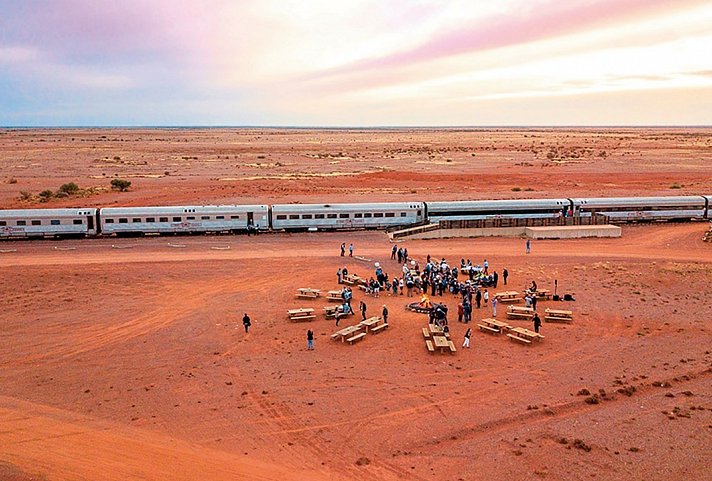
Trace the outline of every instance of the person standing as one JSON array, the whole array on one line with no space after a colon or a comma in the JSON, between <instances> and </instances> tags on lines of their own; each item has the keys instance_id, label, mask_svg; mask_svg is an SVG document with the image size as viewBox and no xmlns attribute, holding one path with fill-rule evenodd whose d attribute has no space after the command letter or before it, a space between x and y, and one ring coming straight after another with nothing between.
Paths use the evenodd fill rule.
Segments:
<instances>
[{"instance_id":1,"label":"person standing","mask_svg":"<svg viewBox=\"0 0 712 481\"><path fill-rule=\"evenodd\" d=\"M307 332L307 349L310 350L314 350L314 336L313 332L310 328Z\"/></svg>"},{"instance_id":2,"label":"person standing","mask_svg":"<svg viewBox=\"0 0 712 481\"><path fill-rule=\"evenodd\" d=\"M489 264L487 260L488 259L484 259L483 263L484 271L484 275L488 275L488 270Z\"/></svg>"},{"instance_id":3,"label":"person standing","mask_svg":"<svg viewBox=\"0 0 712 481\"><path fill-rule=\"evenodd\" d=\"M471 328L468 328L464 336L463 348L468 348L469 350L470 344L470 338L472 333Z\"/></svg>"},{"instance_id":4,"label":"person standing","mask_svg":"<svg viewBox=\"0 0 712 481\"><path fill-rule=\"evenodd\" d=\"M485 306L488 303L489 299L489 295L488 290L485 289L484 293L483 294L483 299Z\"/></svg>"},{"instance_id":5,"label":"person standing","mask_svg":"<svg viewBox=\"0 0 712 481\"><path fill-rule=\"evenodd\" d=\"M247 313L245 313L242 320L244 326L245 332L246 333L248 333L249 329L249 328L251 325L251 320Z\"/></svg>"},{"instance_id":6,"label":"person standing","mask_svg":"<svg viewBox=\"0 0 712 481\"><path fill-rule=\"evenodd\" d=\"M493 276L493 287L496 288L497 288L499 276L497 272L498 271L494 271Z\"/></svg>"},{"instance_id":7,"label":"person standing","mask_svg":"<svg viewBox=\"0 0 712 481\"><path fill-rule=\"evenodd\" d=\"M365 302L364 301L360 301L359 306L360 311L362 315L362 320L366 320L366 315L367 307Z\"/></svg>"},{"instance_id":8,"label":"person standing","mask_svg":"<svg viewBox=\"0 0 712 481\"><path fill-rule=\"evenodd\" d=\"M349 256L352 257L353 257L353 243L350 243L349 248Z\"/></svg>"},{"instance_id":9,"label":"person standing","mask_svg":"<svg viewBox=\"0 0 712 481\"><path fill-rule=\"evenodd\" d=\"M531 302L532 308L536 311L537 300L537 296L536 293L532 293L531 296Z\"/></svg>"},{"instance_id":10,"label":"person standing","mask_svg":"<svg viewBox=\"0 0 712 481\"><path fill-rule=\"evenodd\" d=\"M493 317L495 317L496 319L497 313L497 305L498 301L496 295L492 300L492 305Z\"/></svg>"},{"instance_id":11,"label":"person standing","mask_svg":"<svg viewBox=\"0 0 712 481\"><path fill-rule=\"evenodd\" d=\"M478 288L475 295L476 307L478 310L481 306L482 294L480 290Z\"/></svg>"},{"instance_id":12,"label":"person standing","mask_svg":"<svg viewBox=\"0 0 712 481\"><path fill-rule=\"evenodd\" d=\"M507 285L507 279L509 274L507 269L505 268L503 271L502 275L503 279L504 285Z\"/></svg>"},{"instance_id":13,"label":"person standing","mask_svg":"<svg viewBox=\"0 0 712 481\"><path fill-rule=\"evenodd\" d=\"M537 333L539 333L539 329L541 325L541 321L539 317L537 312L534 312L533 320L534 326L534 331Z\"/></svg>"},{"instance_id":14,"label":"person standing","mask_svg":"<svg viewBox=\"0 0 712 481\"><path fill-rule=\"evenodd\" d=\"M525 245L526 254L530 254L531 248L531 243L530 239L527 239Z\"/></svg>"},{"instance_id":15,"label":"person standing","mask_svg":"<svg viewBox=\"0 0 712 481\"><path fill-rule=\"evenodd\" d=\"M337 273L337 283L340 284L341 284L342 280L342 269L340 268L338 268Z\"/></svg>"},{"instance_id":16,"label":"person standing","mask_svg":"<svg viewBox=\"0 0 712 481\"><path fill-rule=\"evenodd\" d=\"M389 312L386 306L387 305L383 305L382 316L384 323L384 324L388 324L388 316Z\"/></svg>"},{"instance_id":17,"label":"person standing","mask_svg":"<svg viewBox=\"0 0 712 481\"><path fill-rule=\"evenodd\" d=\"M462 322L463 321L464 311L463 303L459 303L458 306L458 322Z\"/></svg>"},{"instance_id":18,"label":"person standing","mask_svg":"<svg viewBox=\"0 0 712 481\"><path fill-rule=\"evenodd\" d=\"M345 254L345 243L342 242L341 245L340 250L341 248L341 256L343 257Z\"/></svg>"},{"instance_id":19,"label":"person standing","mask_svg":"<svg viewBox=\"0 0 712 481\"><path fill-rule=\"evenodd\" d=\"M391 259L394 260L396 259L396 254L398 250L397 244L392 247L391 254Z\"/></svg>"}]
</instances>

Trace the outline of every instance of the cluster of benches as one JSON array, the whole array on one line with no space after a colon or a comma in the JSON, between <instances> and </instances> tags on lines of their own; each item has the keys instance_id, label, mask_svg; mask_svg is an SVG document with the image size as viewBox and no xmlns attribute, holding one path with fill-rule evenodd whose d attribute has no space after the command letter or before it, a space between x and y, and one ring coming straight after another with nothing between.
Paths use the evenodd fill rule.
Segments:
<instances>
[{"instance_id":1,"label":"cluster of benches","mask_svg":"<svg viewBox=\"0 0 712 481\"><path fill-rule=\"evenodd\" d=\"M436 349L439 349L441 353L447 351L454 353L456 352L456 348L450 337L449 333L444 331L435 324L428 324L428 328L422 328L422 332L425 342L426 347L429 353L434 353Z\"/></svg>"},{"instance_id":2,"label":"cluster of benches","mask_svg":"<svg viewBox=\"0 0 712 481\"><path fill-rule=\"evenodd\" d=\"M382 318L378 317L371 317L355 325L345 327L331 335L331 339L334 340L341 339L342 342L347 342L351 344L361 340L366 337L367 333L376 334L388 328L388 324L384 322Z\"/></svg>"},{"instance_id":3,"label":"cluster of benches","mask_svg":"<svg viewBox=\"0 0 712 481\"><path fill-rule=\"evenodd\" d=\"M569 310L556 310L547 308L545 311L545 315L544 320L548 322L560 322L567 323L572 322L573 318L573 312Z\"/></svg>"},{"instance_id":4,"label":"cluster of benches","mask_svg":"<svg viewBox=\"0 0 712 481\"><path fill-rule=\"evenodd\" d=\"M509 339L529 346L533 341L540 341L545 338L543 335L527 329L519 327L513 327L507 323L490 318L482 319L478 325L479 329L484 332L494 334L498 334L506 332Z\"/></svg>"}]
</instances>

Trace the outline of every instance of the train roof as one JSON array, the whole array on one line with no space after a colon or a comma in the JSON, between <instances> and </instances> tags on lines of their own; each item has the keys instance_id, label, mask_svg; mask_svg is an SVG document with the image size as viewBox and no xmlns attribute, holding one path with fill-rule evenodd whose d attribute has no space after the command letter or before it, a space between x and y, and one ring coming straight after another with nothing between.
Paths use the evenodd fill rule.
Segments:
<instances>
[{"instance_id":1,"label":"train roof","mask_svg":"<svg viewBox=\"0 0 712 481\"><path fill-rule=\"evenodd\" d=\"M395 202L391 203L347 203L325 204L278 204L272 205L273 212L304 212L318 210L358 211L379 210L395 210L422 209L424 205L422 202Z\"/></svg>"},{"instance_id":2,"label":"train roof","mask_svg":"<svg viewBox=\"0 0 712 481\"><path fill-rule=\"evenodd\" d=\"M661 206L673 206L696 205L704 206L706 199L702 196L660 196L658 197L626 197L604 198L572 198L574 205L581 206L595 206L599 207L614 206L646 206L650 205Z\"/></svg>"},{"instance_id":3,"label":"train roof","mask_svg":"<svg viewBox=\"0 0 712 481\"><path fill-rule=\"evenodd\" d=\"M4 210L0 210L0 217L47 217L70 216L80 216L95 215L97 208L56 208L54 209L26 209Z\"/></svg>"},{"instance_id":4,"label":"train roof","mask_svg":"<svg viewBox=\"0 0 712 481\"><path fill-rule=\"evenodd\" d=\"M547 207L558 208L570 204L569 200L564 197L559 199L526 199L504 200L481 200L475 201L427 202L429 212L441 210L463 210L486 209L499 209L503 208L522 209L537 207L543 208Z\"/></svg>"},{"instance_id":5,"label":"train roof","mask_svg":"<svg viewBox=\"0 0 712 481\"><path fill-rule=\"evenodd\" d=\"M153 214L159 214L163 213L168 214L203 213L228 213L249 211L264 212L268 210L268 205L205 205L201 206L159 206L137 207L122 207L102 208L100 211L101 215L130 215Z\"/></svg>"}]
</instances>

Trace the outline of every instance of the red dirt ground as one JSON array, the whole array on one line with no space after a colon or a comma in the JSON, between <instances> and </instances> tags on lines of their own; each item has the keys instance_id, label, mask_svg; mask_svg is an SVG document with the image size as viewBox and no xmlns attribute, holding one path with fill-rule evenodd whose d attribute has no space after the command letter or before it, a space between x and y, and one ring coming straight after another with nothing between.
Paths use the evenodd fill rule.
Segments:
<instances>
[{"instance_id":1,"label":"red dirt ground","mask_svg":"<svg viewBox=\"0 0 712 481\"><path fill-rule=\"evenodd\" d=\"M624 226L622 238L536 241L526 257L522 239L479 239L406 241L410 254L423 262L428 253L457 263L462 257L510 270L510 287L519 291L533 279L542 287L575 294L576 302L538 304L574 310L572 325L543 323L544 341L532 346L515 345L506 338L475 332L471 350L459 348L466 327L450 317L457 354L427 354L421 332L427 318L405 310L406 296L374 298L355 292L374 316L385 303L391 311L391 328L352 346L329 340L335 324L319 315L310 324L289 323L285 310L301 306L322 310L325 300L295 300L297 287L336 288L336 269L341 266L368 276L378 260L393 277L400 269L389 257L391 245L382 232L365 232L52 241L0 242L0 479L4 480L461 480L700 480L709 478L712 443L712 291L712 245L700 241L706 224ZM429 199L565 195L710 193L710 129L684 131L397 131L393 132L227 131L1 131L2 178L18 180L0 185L0 204L8 206L127 205L191 202ZM129 193L107 192L40 203L16 200L20 190L35 192L75 180L81 187L106 186L115 173L155 173L161 178L130 177L135 183ZM505 146L531 144L532 138L548 145L604 145L609 155L579 163L557 163ZM339 177L245 180L280 173L379 170L390 170ZM340 242L354 242L357 254L372 262L338 256ZM316 351L306 351L305 332L310 326L316 333ZM402 143L411 152L384 159L384 151ZM254 319L250 334L245 334L240 321L245 311ZM330 153L353 159L312 159L305 154ZM205 161L227 152L239 158L226 163ZM243 163L292 163L286 167L246 167ZM598 395L598 404L587 404L582 388ZM474 314L475 320L492 315L485 307ZM511 192L511 186L536 188L534 192ZM454 161L422 164L432 156ZM456 299L447 294L443 299L455 311ZM129 164L143 155L148 164Z\"/></svg>"}]
</instances>

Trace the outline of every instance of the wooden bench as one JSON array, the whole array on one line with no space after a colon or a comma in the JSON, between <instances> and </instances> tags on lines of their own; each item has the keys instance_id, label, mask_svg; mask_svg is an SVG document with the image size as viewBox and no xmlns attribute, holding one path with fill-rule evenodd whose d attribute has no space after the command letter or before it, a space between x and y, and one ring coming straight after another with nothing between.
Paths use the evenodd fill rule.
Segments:
<instances>
[{"instance_id":1,"label":"wooden bench","mask_svg":"<svg viewBox=\"0 0 712 481\"><path fill-rule=\"evenodd\" d=\"M435 349L431 340L427 340L425 341L426 347L430 353L434 353L435 351Z\"/></svg>"},{"instance_id":2,"label":"wooden bench","mask_svg":"<svg viewBox=\"0 0 712 481\"><path fill-rule=\"evenodd\" d=\"M501 333L500 332L500 330L487 326L480 324L478 324L479 329L485 332L489 332L497 334Z\"/></svg>"},{"instance_id":3,"label":"wooden bench","mask_svg":"<svg viewBox=\"0 0 712 481\"><path fill-rule=\"evenodd\" d=\"M513 311L508 311L506 314L508 318L524 318L529 320L533 318L533 313L529 313Z\"/></svg>"},{"instance_id":4,"label":"wooden bench","mask_svg":"<svg viewBox=\"0 0 712 481\"><path fill-rule=\"evenodd\" d=\"M498 296L498 302L505 303L517 303L522 301L522 298L515 297L511 297L499 298Z\"/></svg>"},{"instance_id":5,"label":"wooden bench","mask_svg":"<svg viewBox=\"0 0 712 481\"><path fill-rule=\"evenodd\" d=\"M351 344L362 339L366 336L366 333L359 333L361 334L357 334L345 340Z\"/></svg>"},{"instance_id":6,"label":"wooden bench","mask_svg":"<svg viewBox=\"0 0 712 481\"><path fill-rule=\"evenodd\" d=\"M315 319L315 315L305 315L301 316L290 316L290 321L297 322L299 322L307 320Z\"/></svg>"},{"instance_id":7,"label":"wooden bench","mask_svg":"<svg viewBox=\"0 0 712 481\"><path fill-rule=\"evenodd\" d=\"M511 334L507 334L507 335L511 340L515 340L524 344L529 345L531 344L531 341L515 335Z\"/></svg>"},{"instance_id":8,"label":"wooden bench","mask_svg":"<svg viewBox=\"0 0 712 481\"><path fill-rule=\"evenodd\" d=\"M453 342L451 341L448 342L448 343L451 353L452 353L456 352L456 348Z\"/></svg>"},{"instance_id":9,"label":"wooden bench","mask_svg":"<svg viewBox=\"0 0 712 481\"><path fill-rule=\"evenodd\" d=\"M547 322L564 322L568 323L572 321L572 318L565 317L549 316L545 316L544 320Z\"/></svg>"},{"instance_id":10,"label":"wooden bench","mask_svg":"<svg viewBox=\"0 0 712 481\"><path fill-rule=\"evenodd\" d=\"M370 328L370 332L375 334L376 333L377 333L388 328L388 324L384 323L377 326Z\"/></svg>"},{"instance_id":11,"label":"wooden bench","mask_svg":"<svg viewBox=\"0 0 712 481\"><path fill-rule=\"evenodd\" d=\"M426 328L422 328L422 332L425 339L429 339L430 337L430 333L428 329Z\"/></svg>"}]
</instances>

